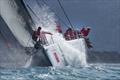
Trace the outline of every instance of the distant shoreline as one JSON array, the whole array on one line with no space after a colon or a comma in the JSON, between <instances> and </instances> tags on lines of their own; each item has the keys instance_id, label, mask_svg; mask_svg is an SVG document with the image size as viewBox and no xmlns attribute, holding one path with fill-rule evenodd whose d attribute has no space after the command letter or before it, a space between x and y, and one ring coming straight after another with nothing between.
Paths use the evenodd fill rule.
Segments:
<instances>
[{"instance_id":1,"label":"distant shoreline","mask_svg":"<svg viewBox=\"0 0 120 80\"><path fill-rule=\"evenodd\" d=\"M120 53L118 52L112 51L114 52L102 51L104 52L100 51L89 51L87 54L87 62L90 63L120 63Z\"/></svg>"}]
</instances>

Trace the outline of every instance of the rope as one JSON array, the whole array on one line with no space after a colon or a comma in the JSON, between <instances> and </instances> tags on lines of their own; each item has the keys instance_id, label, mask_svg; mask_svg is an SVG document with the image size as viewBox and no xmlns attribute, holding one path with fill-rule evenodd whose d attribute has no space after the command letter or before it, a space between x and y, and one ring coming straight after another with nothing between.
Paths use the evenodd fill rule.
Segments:
<instances>
[{"instance_id":1,"label":"rope","mask_svg":"<svg viewBox=\"0 0 120 80\"><path fill-rule=\"evenodd\" d=\"M74 31L75 31L75 30L68 16L67 15L67 14L64 9L60 2L60 0L58 0L60 6L64 13L64 14L69 22L69 23ZM60 17L56 14L55 14L61 22L68 28L69 28ZM49 5L43 0L42 1L45 5ZM79 37L77 36L79 36L76 30L76 35L78 39ZM55 13L55 12L52 8L51 11L53 11ZM39 0L37 0L38 4L39 5L40 5L38 1Z\"/></svg>"},{"instance_id":2,"label":"rope","mask_svg":"<svg viewBox=\"0 0 120 80\"><path fill-rule=\"evenodd\" d=\"M39 21L40 19L39 18L34 12L28 4L27 5L27 6L29 9L35 16Z\"/></svg>"},{"instance_id":3,"label":"rope","mask_svg":"<svg viewBox=\"0 0 120 80\"><path fill-rule=\"evenodd\" d=\"M54 9L50 8L51 11L55 13L56 16L56 18L57 16L59 20L67 27L68 27L66 23L56 14L57 12L54 11ZM43 0L42 1L45 5L49 5ZM38 3L39 3L39 2L38 1Z\"/></svg>"},{"instance_id":4,"label":"rope","mask_svg":"<svg viewBox=\"0 0 120 80\"><path fill-rule=\"evenodd\" d=\"M60 1L61 0L57 0L61 8L62 9L64 14L68 21L70 25L73 29L74 31L74 28L66 12L65 11L65 10L62 5Z\"/></svg>"},{"instance_id":5,"label":"rope","mask_svg":"<svg viewBox=\"0 0 120 80\"><path fill-rule=\"evenodd\" d=\"M37 4L38 4L39 8L43 6L38 2L40 1L36 0Z\"/></svg>"},{"instance_id":6,"label":"rope","mask_svg":"<svg viewBox=\"0 0 120 80\"><path fill-rule=\"evenodd\" d=\"M38 20L40 20L38 16L36 14L28 4L26 4L28 8ZM31 36L28 40L27 45L27 47L31 39ZM34 25L35 27L35 23L33 23Z\"/></svg>"}]
</instances>

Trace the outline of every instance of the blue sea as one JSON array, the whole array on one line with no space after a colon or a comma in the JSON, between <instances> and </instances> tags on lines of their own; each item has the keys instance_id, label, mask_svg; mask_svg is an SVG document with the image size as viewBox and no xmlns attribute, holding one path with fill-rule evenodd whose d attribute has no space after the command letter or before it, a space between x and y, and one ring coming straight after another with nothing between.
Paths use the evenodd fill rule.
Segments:
<instances>
[{"instance_id":1,"label":"blue sea","mask_svg":"<svg viewBox=\"0 0 120 80\"><path fill-rule=\"evenodd\" d=\"M77 67L77 68L69 66L63 67L59 68L61 67L39 67L23 68L6 69L2 68L0 70L0 80L120 80L120 64L90 64L86 67Z\"/></svg>"}]
</instances>

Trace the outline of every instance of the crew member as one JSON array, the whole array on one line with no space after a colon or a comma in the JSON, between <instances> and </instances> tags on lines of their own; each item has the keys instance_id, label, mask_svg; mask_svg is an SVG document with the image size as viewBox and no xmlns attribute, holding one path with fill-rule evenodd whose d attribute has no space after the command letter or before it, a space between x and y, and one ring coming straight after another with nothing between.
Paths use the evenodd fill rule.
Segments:
<instances>
[{"instance_id":1,"label":"crew member","mask_svg":"<svg viewBox=\"0 0 120 80\"><path fill-rule=\"evenodd\" d=\"M38 27L37 31L33 31L32 38L36 43L35 45L38 45L38 41L40 45L41 43L43 45L47 43L47 40L45 34L49 34L52 35L52 33L43 31L40 30L43 28L39 27Z\"/></svg>"},{"instance_id":2,"label":"crew member","mask_svg":"<svg viewBox=\"0 0 120 80\"><path fill-rule=\"evenodd\" d=\"M91 29L89 28L91 27L85 27L87 28L83 27L80 31L80 35L84 38L88 48L92 48L93 47L88 37L87 37Z\"/></svg>"},{"instance_id":3,"label":"crew member","mask_svg":"<svg viewBox=\"0 0 120 80\"><path fill-rule=\"evenodd\" d=\"M83 27L80 31L81 36L83 37L87 37L91 29L90 28L90 27L85 28Z\"/></svg>"}]
</instances>

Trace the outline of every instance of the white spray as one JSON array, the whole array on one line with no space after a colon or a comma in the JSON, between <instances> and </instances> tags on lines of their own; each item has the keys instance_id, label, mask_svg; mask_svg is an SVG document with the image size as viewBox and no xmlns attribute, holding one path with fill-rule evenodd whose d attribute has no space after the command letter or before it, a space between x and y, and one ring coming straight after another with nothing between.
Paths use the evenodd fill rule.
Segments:
<instances>
[{"instance_id":1,"label":"white spray","mask_svg":"<svg viewBox=\"0 0 120 80\"><path fill-rule=\"evenodd\" d=\"M42 30L48 31L53 33L53 37L52 35L54 42L58 44L58 47L59 45L62 51L62 55L63 54L68 64L69 65L73 66L77 66L77 67L81 65L86 65L86 53L85 48L86 50L85 46L84 49L82 46L80 51L79 48L74 47L77 46L80 47L79 45L84 45L86 44L82 42L84 41L78 41L82 43L82 44L74 44L72 45L76 45L74 46L71 45L66 41L65 40L62 36L61 34L57 33L56 34L55 28L56 30L56 25L55 20L56 22L55 16L53 12L50 12L49 6L48 8L46 5L45 5L41 7L40 8L37 4L37 2L35 6L32 6L32 9L37 16L37 19L34 14L32 14L31 15L33 19L36 23L37 24L36 29L39 25L40 26L42 27ZM52 38L48 37L46 38L49 40ZM30 4L25 3L28 5ZM29 12L31 13L31 11Z\"/></svg>"},{"instance_id":2,"label":"white spray","mask_svg":"<svg viewBox=\"0 0 120 80\"><path fill-rule=\"evenodd\" d=\"M33 8L33 9L38 17L39 17L39 20L35 19L37 18L32 17L34 21L38 23L35 24L37 24L36 29L38 26L42 26L42 29L53 33L53 38L56 44L57 43L59 45L62 50L65 57L69 65L75 66L84 65L86 64L86 57L84 52L82 52L78 49L77 49L73 46L67 43L63 38L62 36L57 33L55 33L56 25L55 21L56 21L54 14L55 13L50 12L48 7L46 6L44 6L40 8L36 5ZM27 46L27 44L26 44L28 41L30 37L29 33L26 31L24 27L25 25L22 19L18 14L17 11L17 7L14 1L15 0L9 1L11 0L0 0L1 1L0 3L1 9L0 13L3 18L6 22L10 29L14 34L18 40L23 46ZM29 44L30 46L34 46L32 44L32 41L30 41ZM30 65L31 60L32 60L31 58L30 61L28 62Z\"/></svg>"},{"instance_id":3,"label":"white spray","mask_svg":"<svg viewBox=\"0 0 120 80\"><path fill-rule=\"evenodd\" d=\"M79 67L77 66L83 65L81 66L86 66L87 65L86 58L86 49L85 51L86 47L85 49L84 39L80 39L74 40L69 42L64 39L61 35L57 34L55 35L53 35L53 40L54 38L55 43L57 43L60 47L64 56L65 56L65 58L67 61L69 65ZM75 47L76 45L77 47L78 48ZM77 43L79 44L76 44ZM83 44L80 44L81 43ZM81 46L83 47L80 47Z\"/></svg>"}]
</instances>

